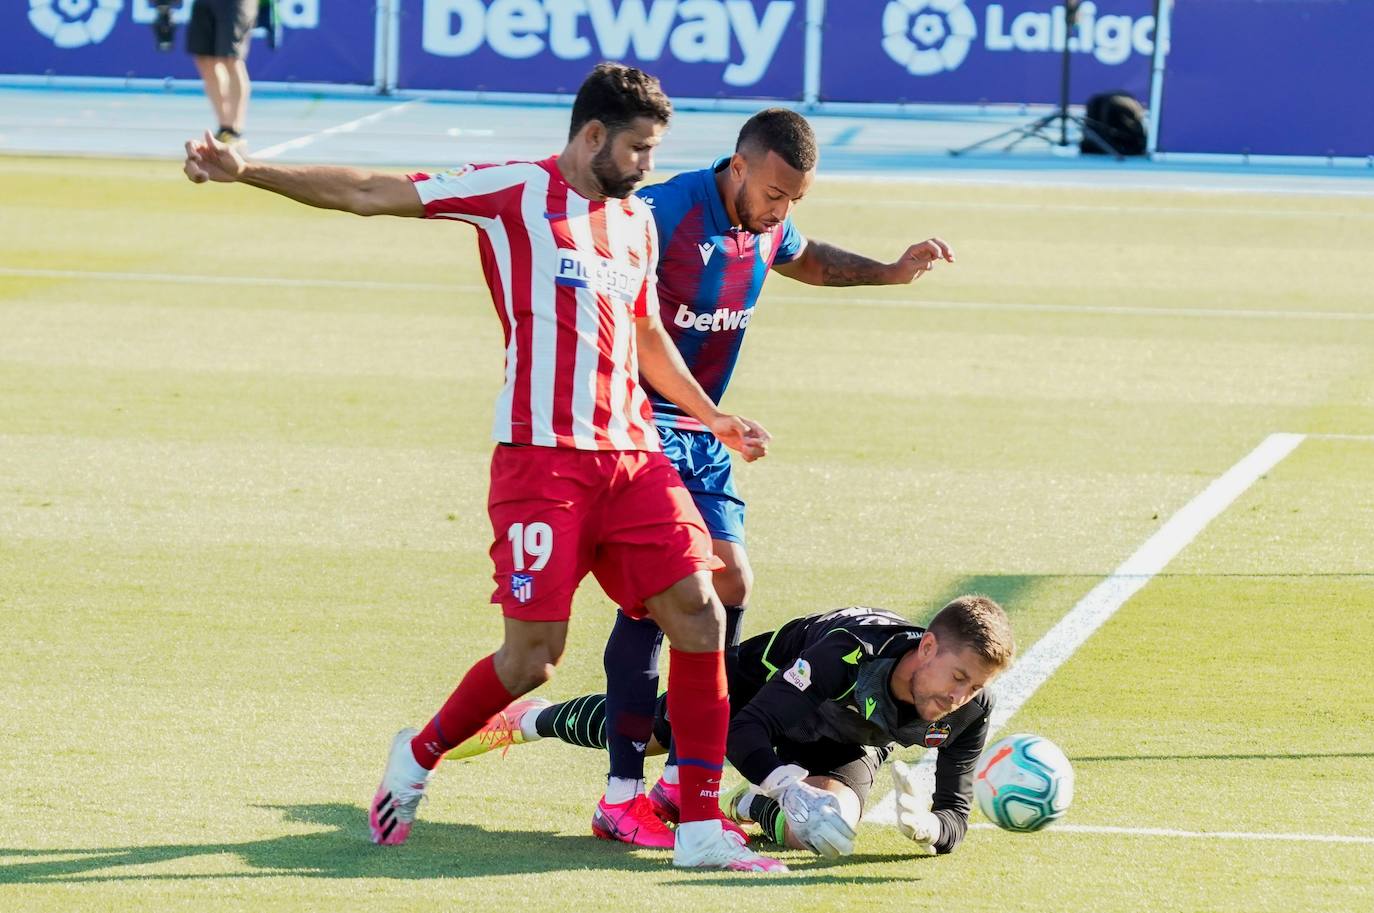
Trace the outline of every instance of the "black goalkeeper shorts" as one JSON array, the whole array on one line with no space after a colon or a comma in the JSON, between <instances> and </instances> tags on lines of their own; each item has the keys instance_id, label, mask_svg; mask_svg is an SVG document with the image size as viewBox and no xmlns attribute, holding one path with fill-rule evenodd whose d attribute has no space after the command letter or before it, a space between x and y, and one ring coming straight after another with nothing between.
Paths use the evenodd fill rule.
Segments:
<instances>
[{"instance_id":1,"label":"black goalkeeper shorts","mask_svg":"<svg viewBox=\"0 0 1374 913\"><path fill-rule=\"evenodd\" d=\"M803 767L813 776L826 776L839 781L854 791L859 798L861 810L866 806L868 796L874 784L878 770L891 754L891 749L843 743L825 739L814 742L800 743L786 741L774 746L781 761Z\"/></svg>"},{"instance_id":2,"label":"black goalkeeper shorts","mask_svg":"<svg viewBox=\"0 0 1374 913\"><path fill-rule=\"evenodd\" d=\"M247 55L253 29L258 16L259 0L196 0L189 20L187 32L187 50L191 55L201 56L244 59Z\"/></svg>"},{"instance_id":3,"label":"black goalkeeper shorts","mask_svg":"<svg viewBox=\"0 0 1374 913\"><path fill-rule=\"evenodd\" d=\"M827 739L823 739L813 742L795 742L786 739L773 747L783 763L797 765L807 770L810 775L827 776L839 781L854 791L859 798L861 809L866 807L867 798L874 784L878 770L893 752L890 747L875 747L843 743ZM659 696L652 732L660 745L671 745L671 725L667 713L667 695Z\"/></svg>"}]
</instances>

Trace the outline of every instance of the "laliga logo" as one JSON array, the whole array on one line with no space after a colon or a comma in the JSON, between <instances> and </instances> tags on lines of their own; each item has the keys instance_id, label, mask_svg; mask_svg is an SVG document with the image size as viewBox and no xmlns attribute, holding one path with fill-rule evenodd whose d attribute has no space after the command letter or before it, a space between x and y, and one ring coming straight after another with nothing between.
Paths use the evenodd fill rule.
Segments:
<instances>
[{"instance_id":1,"label":"laliga logo","mask_svg":"<svg viewBox=\"0 0 1374 913\"><path fill-rule=\"evenodd\" d=\"M1095 0L1085 0L1079 5L1074 29L1069 29L1063 4L1055 5L1047 10L1026 9L1013 16L999 2L985 5L982 49L994 53L1062 52L1067 45L1068 51L1091 55L1100 63L1111 67L1126 62L1133 53L1149 57L1154 51L1154 16L1133 17L1101 13ZM963 0L891 0L883 11L883 47L891 58L914 76L929 76L952 70L962 65L979 32L977 20Z\"/></svg>"},{"instance_id":2,"label":"laliga logo","mask_svg":"<svg viewBox=\"0 0 1374 913\"><path fill-rule=\"evenodd\" d=\"M71 49L99 43L106 39L114 28L124 0L30 0L29 20L37 31L50 38L58 48Z\"/></svg>"},{"instance_id":3,"label":"laliga logo","mask_svg":"<svg viewBox=\"0 0 1374 913\"><path fill-rule=\"evenodd\" d=\"M883 47L891 58L916 76L927 76L957 68L964 60L977 33L976 20L962 0L892 0L885 8L883 18Z\"/></svg>"}]
</instances>

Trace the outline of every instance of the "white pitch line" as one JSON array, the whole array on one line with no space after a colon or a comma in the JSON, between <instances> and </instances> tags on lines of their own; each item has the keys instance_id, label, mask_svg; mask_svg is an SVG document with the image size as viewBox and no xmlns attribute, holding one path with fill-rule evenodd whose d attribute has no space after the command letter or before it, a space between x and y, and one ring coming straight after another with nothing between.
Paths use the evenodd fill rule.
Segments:
<instances>
[{"instance_id":1,"label":"white pitch line","mask_svg":"<svg viewBox=\"0 0 1374 913\"><path fill-rule=\"evenodd\" d=\"M1012 174L992 172L959 172L947 171L921 176L905 173L900 160L890 168L847 172L828 171L823 179L827 182L882 183L886 188L894 185L1010 187L1023 190L1028 186L1069 191L1088 191L1102 195L1133 192L1206 195L1267 196L1278 195L1369 200L1374 197L1374 188L1363 172L1352 169L1334 169L1317 176L1231 173L1230 175L1252 183L1177 183L1181 180L1205 179L1200 174L1138 172L1134 175L1085 172L1074 174L1021 169ZM1296 185L1278 183L1296 179L1304 181Z\"/></svg>"},{"instance_id":2,"label":"white pitch line","mask_svg":"<svg viewBox=\"0 0 1374 913\"><path fill-rule=\"evenodd\" d=\"M1089 825L1055 824L1043 833L1072 833L1201 839L1337 843L1344 844L1374 844L1374 836L1355 836L1320 834L1219 831L1193 831L1163 828L1135 828ZM995 825L980 822L969 826L974 829L987 830L999 830Z\"/></svg>"},{"instance_id":3,"label":"white pitch line","mask_svg":"<svg viewBox=\"0 0 1374 913\"><path fill-rule=\"evenodd\" d=\"M1306 436L1313 439L1343 441L1364 442L1374 442L1374 434L1360 434L1326 433L1308 433Z\"/></svg>"},{"instance_id":4,"label":"white pitch line","mask_svg":"<svg viewBox=\"0 0 1374 913\"><path fill-rule=\"evenodd\" d=\"M347 122L290 140L250 153L250 157L256 159L271 159L285 152L309 146L322 137L344 133L354 132L365 125L398 113L410 107L423 103L423 99L414 99L384 109Z\"/></svg>"},{"instance_id":5,"label":"white pitch line","mask_svg":"<svg viewBox=\"0 0 1374 913\"><path fill-rule=\"evenodd\" d=\"M845 296L828 299L795 295L773 295L770 300L791 303L938 310L1083 314L1115 316L1186 317L1352 321L1374 321L1374 312L1183 308L1159 308L1118 306L1036 304L916 299L911 300ZM481 285L330 279L207 275L201 274L69 270L9 267L0 267L0 276L83 280L178 283L201 285L237 285L470 292L486 290Z\"/></svg>"},{"instance_id":6,"label":"white pitch line","mask_svg":"<svg viewBox=\"0 0 1374 913\"><path fill-rule=\"evenodd\" d=\"M1364 220L1374 219L1374 211L1337 211L1313 209L1294 209L1232 208L1189 206L1136 205L1125 203L1108 203L1100 205L1053 203L1027 203L988 201L949 201L882 199L863 202L866 208L894 208L909 210L918 206L923 210L938 209L1012 211L1056 213L1064 212L1095 213L1110 216L1126 212L1167 215L1211 215L1297 218L1308 217L1326 220L1346 218ZM808 209L819 205L853 207L853 200L825 198L808 201Z\"/></svg>"},{"instance_id":7,"label":"white pitch line","mask_svg":"<svg viewBox=\"0 0 1374 913\"><path fill-rule=\"evenodd\" d=\"M1089 592L1006 672L991 686L997 701L989 723L991 733L996 733L1079 647L1157 574L1211 522L1255 482L1287 456L1306 438L1304 434L1276 433L1269 436L1177 512L1112 573ZM895 823L895 793L887 793L864 819L879 823ZM922 778L933 778L935 751L928 751L916 767Z\"/></svg>"}]
</instances>

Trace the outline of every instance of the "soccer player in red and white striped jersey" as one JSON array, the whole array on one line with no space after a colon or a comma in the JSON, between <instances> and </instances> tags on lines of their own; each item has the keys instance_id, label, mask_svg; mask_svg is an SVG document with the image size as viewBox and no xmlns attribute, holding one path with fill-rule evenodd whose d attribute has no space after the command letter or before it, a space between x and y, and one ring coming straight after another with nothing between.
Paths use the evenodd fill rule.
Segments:
<instances>
[{"instance_id":1,"label":"soccer player in red and white striped jersey","mask_svg":"<svg viewBox=\"0 0 1374 913\"><path fill-rule=\"evenodd\" d=\"M541 161L468 166L436 174L392 175L331 166L287 166L251 161L210 137L187 143L185 173L194 182L238 182L275 192L309 205L366 215L385 214L464 222L476 226L482 269L505 334L505 383L496 405L489 503L496 588L491 601L501 604L506 635L499 650L476 663L425 728L398 732L368 818L373 842L392 845L406 840L433 768L446 751L469 738L495 713L550 678L564 651L573 592L588 572L631 615L654 618L671 641L669 698L683 786L682 822L674 837L675 865L775 872L782 863L754 853L722 825L717 799L728 715L723 657L723 611L710 582L714 559L708 532L675 468L663 457L640 376L750 461L766 454L769 437L761 425L720 411L685 366L660 321L656 289L656 235L649 209L630 194L648 172L672 109L655 78L623 64L601 64L587 77L574 102L568 143L560 154Z\"/></svg>"},{"instance_id":2,"label":"soccer player in red and white striped jersey","mask_svg":"<svg viewBox=\"0 0 1374 913\"><path fill-rule=\"evenodd\" d=\"M648 207L636 197L590 200L578 193L560 174L557 156L542 161L473 166L437 174L412 175L427 218L460 220L478 226L482 266L506 339L506 383L498 399L493 434L499 442L592 450L659 450L644 391L636 381L638 370L632 320L658 308L656 289L656 237Z\"/></svg>"}]
</instances>

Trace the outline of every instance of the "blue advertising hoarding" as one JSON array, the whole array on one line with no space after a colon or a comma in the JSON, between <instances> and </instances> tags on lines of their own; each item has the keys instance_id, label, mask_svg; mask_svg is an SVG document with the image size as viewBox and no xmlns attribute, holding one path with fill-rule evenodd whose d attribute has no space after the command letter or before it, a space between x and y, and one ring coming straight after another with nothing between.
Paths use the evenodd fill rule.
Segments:
<instances>
[{"instance_id":1,"label":"blue advertising hoarding","mask_svg":"<svg viewBox=\"0 0 1374 913\"><path fill-rule=\"evenodd\" d=\"M157 49L152 27L157 15L153 0L11 0L0 5L0 73L80 77L149 78L197 78L195 67L185 49L185 25L194 0L188 0L172 14L177 27L173 47L166 52ZM330 3L325 0L282 0L277 6L284 28L281 46L272 52L263 40L255 40L248 60L250 75L257 80L367 85L373 83L376 40L375 10L372 2Z\"/></svg>"},{"instance_id":2,"label":"blue advertising hoarding","mask_svg":"<svg viewBox=\"0 0 1374 913\"><path fill-rule=\"evenodd\" d=\"M614 60L641 67L659 77L670 96L802 99L806 0L404 0L400 9L398 88L411 89L541 93L574 93L589 70L601 60Z\"/></svg>"},{"instance_id":3,"label":"blue advertising hoarding","mask_svg":"<svg viewBox=\"0 0 1374 913\"><path fill-rule=\"evenodd\" d=\"M256 40L248 65L256 80L487 93L572 93L597 60L623 60L655 72L673 97L800 100L864 104L1056 103L1063 51L1070 48L1072 103L1080 104L1096 92L1121 89L1146 100L1155 35L1155 0L1083 0L1074 27L1065 22L1063 0L546 0L277 0L286 38L276 52ZM1163 152L1340 156L1374 156L1374 56L1362 47L1374 33L1374 0L1187 0L1174 5L1157 148ZM0 5L0 76L126 79L197 78L184 45L191 0L173 14L178 27L173 49L160 53L154 43L155 0L14 0ZM808 15L813 43L807 56Z\"/></svg>"},{"instance_id":4,"label":"blue advertising hoarding","mask_svg":"<svg viewBox=\"0 0 1374 913\"><path fill-rule=\"evenodd\" d=\"M1123 90L1146 101L1154 43L1154 0L1087 0L1080 4L1074 29L1068 30L1063 3L1050 0L873 0L831 1L826 8L820 81L820 101L952 104L983 103L1058 103L1063 51L1067 40L1071 52L1070 103L1081 104L1097 92Z\"/></svg>"},{"instance_id":5,"label":"blue advertising hoarding","mask_svg":"<svg viewBox=\"0 0 1374 913\"><path fill-rule=\"evenodd\" d=\"M1171 21L1171 47L1165 70L1158 149L1167 152L1364 157L1374 155L1374 55L1369 48L1374 36L1374 2L1367 0L1190 0L1175 4Z\"/></svg>"}]
</instances>

